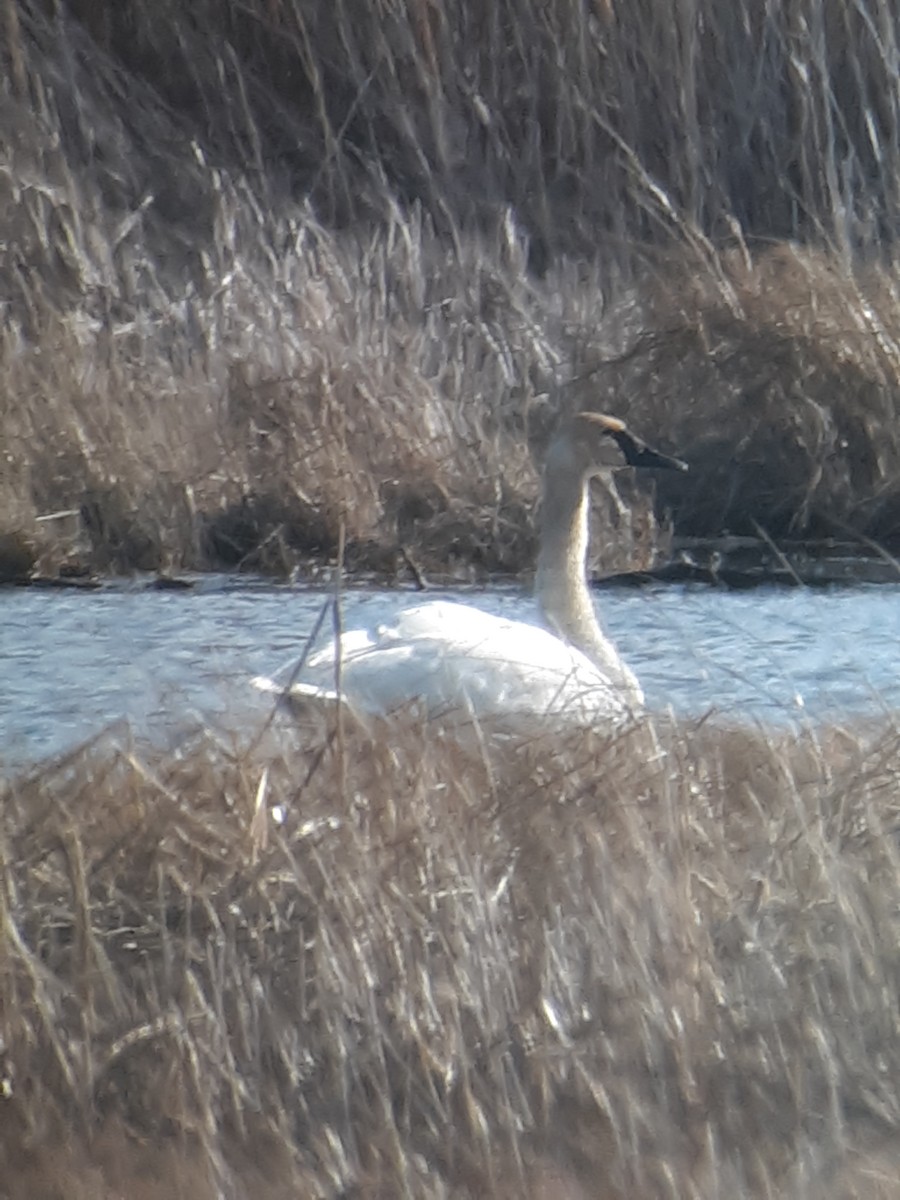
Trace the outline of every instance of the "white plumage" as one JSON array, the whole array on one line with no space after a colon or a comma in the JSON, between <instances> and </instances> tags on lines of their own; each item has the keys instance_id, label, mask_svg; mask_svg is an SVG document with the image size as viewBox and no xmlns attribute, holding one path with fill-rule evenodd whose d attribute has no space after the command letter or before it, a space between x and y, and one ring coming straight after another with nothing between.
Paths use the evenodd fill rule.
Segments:
<instances>
[{"instance_id":1,"label":"white plumage","mask_svg":"<svg viewBox=\"0 0 900 1200\"><path fill-rule=\"evenodd\" d=\"M502 717L506 721L537 715L567 723L585 724L626 717L632 708L618 687L582 653L542 627L493 615L467 605L444 601L433 601L401 611L395 620L345 632L340 643L342 696L358 714L387 716L413 704L421 704L428 718ZM284 697L296 708L306 702L337 701L337 669L334 641L309 657L298 680L289 687ZM259 687L282 694L283 687L274 681L257 680Z\"/></svg>"},{"instance_id":2,"label":"white plumage","mask_svg":"<svg viewBox=\"0 0 900 1200\"><path fill-rule=\"evenodd\" d=\"M552 443L546 463L536 590L535 624L495 616L468 605L444 601L425 602L401 611L392 621L349 630L309 656L295 681L254 680L259 688L277 693L293 710L344 703L358 715L388 716L410 706L420 708L429 718L454 723L475 718L514 726L539 719L553 725L618 724L640 709L644 699L639 684L597 622L585 576L590 476L624 465L683 469L685 464L645 447L615 418L581 412Z\"/></svg>"}]
</instances>

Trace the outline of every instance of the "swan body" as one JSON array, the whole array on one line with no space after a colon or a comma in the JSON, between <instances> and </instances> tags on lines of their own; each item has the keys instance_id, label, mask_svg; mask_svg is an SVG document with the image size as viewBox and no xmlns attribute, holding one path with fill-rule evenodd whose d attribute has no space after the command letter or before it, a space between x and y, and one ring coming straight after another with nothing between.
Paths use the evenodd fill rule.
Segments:
<instances>
[{"instance_id":1,"label":"swan body","mask_svg":"<svg viewBox=\"0 0 900 1200\"><path fill-rule=\"evenodd\" d=\"M503 618L463 604L438 600L419 604L400 612L392 621L349 630L307 659L296 680L286 685L266 678L253 681L263 690L275 692L293 711L344 703L359 716L387 716L411 705L442 721L488 718L515 725L537 718L555 725L617 724L640 710L644 701L640 685L598 623L586 579L590 477L621 465L684 469L684 464L645 446L616 418L581 412L551 445L546 462L539 552L535 588L538 610L535 624Z\"/></svg>"},{"instance_id":2,"label":"swan body","mask_svg":"<svg viewBox=\"0 0 900 1200\"><path fill-rule=\"evenodd\" d=\"M404 610L393 621L346 631L340 641L340 694L360 716L386 716L417 705L429 719L452 720L490 716L517 725L534 714L555 723L587 724L625 720L635 707L633 699L580 651L542 627L497 616L464 604L435 600ZM257 686L283 695L294 711L322 701L336 703L337 646L333 642L309 657L298 680L286 690L278 683L258 679Z\"/></svg>"}]
</instances>

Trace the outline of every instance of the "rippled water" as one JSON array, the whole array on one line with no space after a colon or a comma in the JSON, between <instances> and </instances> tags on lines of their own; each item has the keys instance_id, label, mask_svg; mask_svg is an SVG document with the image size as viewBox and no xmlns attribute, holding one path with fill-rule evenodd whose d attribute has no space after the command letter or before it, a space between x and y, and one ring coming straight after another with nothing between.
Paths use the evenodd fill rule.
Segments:
<instances>
[{"instance_id":1,"label":"rippled water","mask_svg":"<svg viewBox=\"0 0 900 1200\"><path fill-rule=\"evenodd\" d=\"M114 586L92 593L6 589L0 596L0 759L19 763L64 748L119 717L128 716L136 730L163 739L195 719L234 728L261 717L269 701L253 692L248 681L257 673L270 673L300 651L326 597L321 592L206 578L190 591L169 592ZM801 716L845 716L900 706L900 587L861 587L829 591L761 589L740 593L676 587L597 592L595 599L606 627L642 680L650 707L695 714L711 708L736 717L783 721ZM344 624L376 619L424 598L418 593L354 589L344 596ZM434 593L525 620L533 613L530 598L519 589Z\"/></svg>"}]
</instances>

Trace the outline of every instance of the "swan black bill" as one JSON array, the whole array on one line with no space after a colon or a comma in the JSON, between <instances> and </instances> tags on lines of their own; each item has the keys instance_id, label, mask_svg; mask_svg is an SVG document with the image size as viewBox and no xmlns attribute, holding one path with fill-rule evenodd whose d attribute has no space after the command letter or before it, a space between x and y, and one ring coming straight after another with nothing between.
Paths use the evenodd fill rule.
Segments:
<instances>
[{"instance_id":1,"label":"swan black bill","mask_svg":"<svg viewBox=\"0 0 900 1200\"><path fill-rule=\"evenodd\" d=\"M626 431L622 430L613 433L627 464L633 467L685 471L689 469L688 464L684 461L655 450L639 441Z\"/></svg>"}]
</instances>

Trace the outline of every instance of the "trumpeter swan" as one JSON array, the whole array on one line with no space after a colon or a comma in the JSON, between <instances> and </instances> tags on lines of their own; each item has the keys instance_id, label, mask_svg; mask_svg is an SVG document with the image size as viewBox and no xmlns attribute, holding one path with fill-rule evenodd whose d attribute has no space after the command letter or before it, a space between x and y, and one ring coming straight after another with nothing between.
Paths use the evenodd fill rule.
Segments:
<instances>
[{"instance_id":1,"label":"trumpeter swan","mask_svg":"<svg viewBox=\"0 0 900 1200\"><path fill-rule=\"evenodd\" d=\"M276 692L293 709L345 703L357 716L388 715L412 703L423 706L427 716L455 721L470 716L509 723L535 717L563 724L617 723L640 709L644 698L637 680L603 632L595 614L586 578L590 478L620 466L685 470L685 463L647 447L617 418L585 411L575 416L552 442L546 459L535 591L540 625L506 619L457 602L431 601L401 611L392 621L349 630L307 659L296 680L285 685L264 678L253 681L264 690Z\"/></svg>"}]
</instances>

